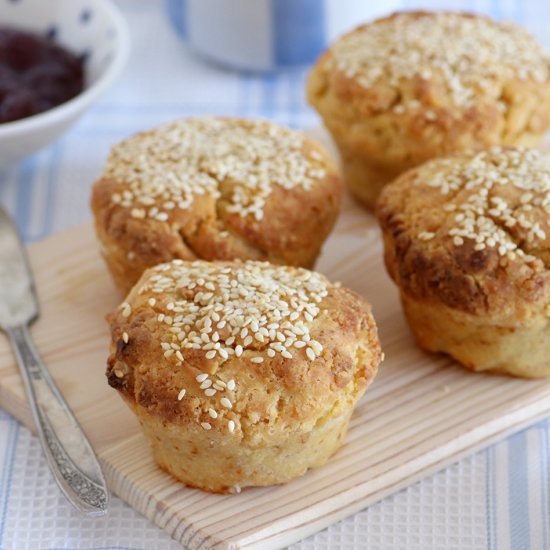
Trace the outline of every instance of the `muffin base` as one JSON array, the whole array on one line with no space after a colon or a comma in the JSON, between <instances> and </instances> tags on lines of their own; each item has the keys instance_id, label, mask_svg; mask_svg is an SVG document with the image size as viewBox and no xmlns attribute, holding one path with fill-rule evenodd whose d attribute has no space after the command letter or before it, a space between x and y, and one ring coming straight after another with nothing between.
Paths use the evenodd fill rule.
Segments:
<instances>
[{"instance_id":1,"label":"muffin base","mask_svg":"<svg viewBox=\"0 0 550 550\"><path fill-rule=\"evenodd\" d=\"M138 280L140 276L149 266L146 265L137 258L129 259L129 252L119 245L115 240L110 238L106 232L96 225L96 229L97 241L99 244L101 255L116 286L120 293L125 296L129 293L133 286L134 282Z\"/></svg>"},{"instance_id":2,"label":"muffin base","mask_svg":"<svg viewBox=\"0 0 550 550\"><path fill-rule=\"evenodd\" d=\"M342 168L345 184L352 195L364 206L374 212L378 198L384 186L393 180L401 173L409 167L407 166L398 165L386 166L380 163L371 162L365 155L355 154L338 143L342 158Z\"/></svg>"},{"instance_id":3,"label":"muffin base","mask_svg":"<svg viewBox=\"0 0 550 550\"><path fill-rule=\"evenodd\" d=\"M168 424L161 419L148 413L126 397L125 401L137 416L147 439L151 445L154 457L159 467L186 485L215 493L237 493L245 487L258 486L267 486L285 483L304 474L309 468L321 466L337 451L344 441L352 411L318 424L309 432L289 430L285 443L253 442L243 441L243 433L237 427L232 438L214 431L205 431L199 426L189 430L174 424Z\"/></svg>"},{"instance_id":4,"label":"muffin base","mask_svg":"<svg viewBox=\"0 0 550 550\"><path fill-rule=\"evenodd\" d=\"M440 304L427 303L413 299L401 292L401 299L406 317L412 332L420 346L427 351L447 353L466 367L474 371L485 371L497 374L506 374L527 378L541 378L550 376L550 318L541 317L535 318L528 322L514 325L499 325L486 318L475 317Z\"/></svg>"}]
</instances>

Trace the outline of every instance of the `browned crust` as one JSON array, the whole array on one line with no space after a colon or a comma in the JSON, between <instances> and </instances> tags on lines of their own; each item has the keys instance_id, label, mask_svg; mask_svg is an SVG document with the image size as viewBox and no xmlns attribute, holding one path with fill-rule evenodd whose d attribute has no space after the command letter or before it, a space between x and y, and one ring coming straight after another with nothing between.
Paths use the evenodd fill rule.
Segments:
<instances>
[{"instance_id":1,"label":"browned crust","mask_svg":"<svg viewBox=\"0 0 550 550\"><path fill-rule=\"evenodd\" d=\"M112 344L107 370L108 383L149 414L188 430L202 430L199 423L209 421L208 407L215 406L221 416L235 417L243 432L235 436L251 440L259 437L267 442L284 441L288 430L308 430L325 415L337 415L353 406L375 376L382 355L376 329L369 304L359 295L348 289L333 287L320 306L322 311L310 329L311 336L324 346L323 354L312 363L302 350L296 350L291 360L278 355L270 359L260 346L253 354L245 352L241 358L232 358L220 366L216 360L205 360L205 351L188 349L183 352L185 362L179 367L164 357L160 344L163 332L168 328L156 320L158 313L146 303L153 293L137 294L135 289L126 300L132 307L132 316L126 319L118 309L110 317ZM205 397L195 377L202 372L209 372L227 381L233 378L237 383L234 408L230 411L220 410L216 403L218 399ZM249 360L259 354L265 358L260 365ZM183 387L187 390L186 398L178 402L178 394ZM124 332L128 334L128 344L121 339ZM213 433L222 422L213 422ZM162 296L162 300L170 300L170 296Z\"/></svg>"},{"instance_id":2,"label":"browned crust","mask_svg":"<svg viewBox=\"0 0 550 550\"><path fill-rule=\"evenodd\" d=\"M322 465L342 444L354 405L375 376L382 356L375 323L365 299L348 289L332 286L319 304L320 312L309 327L309 335L323 346L315 360L309 359L304 349L292 349L292 359L276 354L272 359L267 353L267 344L254 340L239 359L234 355L221 364L219 354L213 359L206 359L206 350L181 347L184 361L180 364L166 356L160 344L169 336L169 325L158 321L158 311L164 311L176 296L171 292L141 291L143 283L157 271L147 270L127 298L127 303L109 316L111 328L111 349L106 372L109 385L116 389L140 421L159 466L186 484L213 492L236 492L242 487L271 485L286 482L302 474L309 468ZM235 389L226 388L223 393L209 397L196 379L202 372L219 382L235 381ZM232 408L222 407L221 396L229 398ZM263 363L252 362L253 357L263 357ZM186 389L185 397L177 399L181 389ZM229 420L234 422L234 432L228 430ZM216 418L211 419L210 408L217 412ZM206 429L200 424L208 422L212 429ZM154 297L156 301L152 307L149 300Z\"/></svg>"},{"instance_id":3,"label":"browned crust","mask_svg":"<svg viewBox=\"0 0 550 550\"><path fill-rule=\"evenodd\" d=\"M123 191L128 184L100 176L93 186L91 201L97 235L102 246L102 252L118 287L124 293L128 292L145 268L174 259L194 259L217 260L248 259L265 260L278 264L312 267L335 223L341 203L342 187L337 169L326 151L312 140L305 139L304 151L313 150L319 153L326 174L308 190L298 186L288 190L276 184L265 204L263 220L258 221L252 216L243 217L227 210L231 182L224 182L218 187L222 195L218 200L209 195L195 195L192 206L186 210L176 209L171 212L169 220L164 222L153 219L136 219L131 216L131 209L116 205L111 199L113 193Z\"/></svg>"},{"instance_id":4,"label":"browned crust","mask_svg":"<svg viewBox=\"0 0 550 550\"><path fill-rule=\"evenodd\" d=\"M378 203L377 216L383 232L386 268L403 293L416 300L432 301L503 326L526 322L535 317L548 315L550 300L550 218L543 208L536 209L536 215L548 237L531 244L526 238L526 230L518 224L512 228L506 228L507 233L522 251L538 258L533 262L527 262L520 256L513 259L500 256L495 247L488 247L483 250L474 250L475 242L467 238L462 246L455 246L449 234L456 212L446 212L444 206L450 202L460 205L469 192L463 190L455 196L442 195L439 189L423 184L423 174L437 164L437 160L405 173L383 189ZM521 191L510 186L497 186L493 196L503 196L513 209L520 204ZM435 232L435 237L425 242L418 236L424 231ZM457 162L463 161L465 157L456 156Z\"/></svg>"}]
</instances>

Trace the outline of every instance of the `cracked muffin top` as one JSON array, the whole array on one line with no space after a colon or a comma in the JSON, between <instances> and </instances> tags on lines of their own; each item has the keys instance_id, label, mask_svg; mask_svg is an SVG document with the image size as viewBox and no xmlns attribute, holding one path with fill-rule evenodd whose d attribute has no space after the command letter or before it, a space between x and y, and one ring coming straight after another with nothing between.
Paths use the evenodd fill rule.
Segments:
<instances>
[{"instance_id":1,"label":"cracked muffin top","mask_svg":"<svg viewBox=\"0 0 550 550\"><path fill-rule=\"evenodd\" d=\"M107 375L110 384L128 399L168 422L223 434L258 445L267 441L286 442L291 431L310 431L313 426L339 416L355 403L375 375L382 356L375 326L367 301L352 291L331 283L322 275L304 269L273 265L266 262L187 262L176 260L147 270L121 306L110 316L112 343Z\"/></svg>"},{"instance_id":2,"label":"cracked muffin top","mask_svg":"<svg viewBox=\"0 0 550 550\"><path fill-rule=\"evenodd\" d=\"M254 259L311 267L335 221L341 199L341 185L334 163L323 148L300 133L269 122L233 118L205 117L182 120L129 138L113 148L102 174L93 189L92 205L96 218L96 229L112 271L117 270L134 283L145 268L170 259ZM131 284L122 284L123 290L128 290Z\"/></svg>"},{"instance_id":3,"label":"cracked muffin top","mask_svg":"<svg viewBox=\"0 0 550 550\"><path fill-rule=\"evenodd\" d=\"M405 173L384 189L379 200L377 214L384 233L386 266L402 291L418 299L438 300L449 306L472 314L489 315L500 321L525 319L534 315L550 315L550 158L537 150L495 147L481 152L464 154L433 160Z\"/></svg>"}]
</instances>

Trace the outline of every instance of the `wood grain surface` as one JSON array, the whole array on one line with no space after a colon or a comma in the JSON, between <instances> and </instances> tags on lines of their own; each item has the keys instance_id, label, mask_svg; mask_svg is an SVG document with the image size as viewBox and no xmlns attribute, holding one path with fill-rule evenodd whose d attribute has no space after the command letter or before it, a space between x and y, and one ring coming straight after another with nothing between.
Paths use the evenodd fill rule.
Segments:
<instances>
[{"instance_id":1,"label":"wood grain surface","mask_svg":"<svg viewBox=\"0 0 550 550\"><path fill-rule=\"evenodd\" d=\"M287 485L269 488L245 490L239 495L220 496L186 488L155 467L136 420L106 382L104 373L108 342L105 314L120 302L98 253L90 225L78 227L30 247L30 259L35 272L42 309L41 317L32 330L37 346L101 458L112 491L189 548L279 548L305 537L481 447L545 415L550 414L550 381L530 381L471 373L442 356L424 354L414 344L401 311L396 290L383 269L379 232L372 217L348 200L336 230L327 243L317 269L368 297L373 306L386 358L379 375L355 411L346 443L328 464ZM14 360L5 338L0 335L0 405L30 427L30 415Z\"/></svg>"}]
</instances>

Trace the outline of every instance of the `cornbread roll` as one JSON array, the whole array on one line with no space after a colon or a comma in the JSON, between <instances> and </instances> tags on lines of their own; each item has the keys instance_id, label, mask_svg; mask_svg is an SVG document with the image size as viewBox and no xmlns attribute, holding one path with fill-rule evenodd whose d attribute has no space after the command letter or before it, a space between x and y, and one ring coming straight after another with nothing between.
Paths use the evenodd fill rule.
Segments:
<instances>
[{"instance_id":1,"label":"cornbread roll","mask_svg":"<svg viewBox=\"0 0 550 550\"><path fill-rule=\"evenodd\" d=\"M283 483L303 474L308 468L322 465L342 444L354 406L375 375L382 355L369 304L358 294L327 281L322 275L301 268L283 267L263 262L188 262L176 260L147 270L121 306L110 316L112 343L107 372L109 384L116 389L138 417L159 466L187 485L213 492L239 492L241 488Z\"/></svg>"},{"instance_id":2,"label":"cornbread roll","mask_svg":"<svg viewBox=\"0 0 550 550\"><path fill-rule=\"evenodd\" d=\"M550 158L534 150L498 147L482 152L458 155L431 161L404 174L381 192L377 213L383 231L386 268L399 287L404 309L412 331L421 347L434 352L446 352L470 369L503 373L532 378L550 376Z\"/></svg>"},{"instance_id":3,"label":"cornbread roll","mask_svg":"<svg viewBox=\"0 0 550 550\"><path fill-rule=\"evenodd\" d=\"M92 201L96 230L106 262L118 287L126 294L146 268L173 259L192 260L196 259L219 260L248 259L267 260L273 263L311 267L336 220L341 200L341 183L336 167L323 147L299 133L270 122L230 118L210 118L206 117L179 121L135 136L115 146L98 181L93 186Z\"/></svg>"},{"instance_id":4,"label":"cornbread roll","mask_svg":"<svg viewBox=\"0 0 550 550\"><path fill-rule=\"evenodd\" d=\"M483 16L446 12L402 12L364 25L339 39L317 62L308 79L308 99L320 114L341 152L345 180L352 193L369 208L373 208L382 187L401 173L432 158L458 152L500 145L531 146L539 143L550 124L550 58L540 45L524 30L510 23L499 23Z\"/></svg>"}]
</instances>

